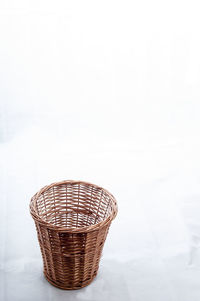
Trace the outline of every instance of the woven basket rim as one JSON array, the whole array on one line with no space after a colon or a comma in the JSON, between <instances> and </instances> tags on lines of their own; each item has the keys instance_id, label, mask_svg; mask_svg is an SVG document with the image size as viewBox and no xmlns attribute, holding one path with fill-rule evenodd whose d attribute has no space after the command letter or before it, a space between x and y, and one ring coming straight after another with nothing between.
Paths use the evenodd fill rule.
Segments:
<instances>
[{"instance_id":1,"label":"woven basket rim","mask_svg":"<svg viewBox=\"0 0 200 301\"><path fill-rule=\"evenodd\" d=\"M90 232L100 228L110 223L116 217L118 210L117 202L114 196L107 190L97 185L92 183L79 180L63 180L65 181L54 182L41 188L31 199L29 209L30 207L30 212L34 220L42 224L50 229L54 229L60 232L78 233L85 232ZM93 225L92 225L81 227L72 228L64 226L58 226L44 220L43 220L41 216L37 214L36 207L36 203L37 199L41 196L41 194L53 187L62 185L65 184L82 184L91 186L102 190L109 196L112 201L112 202L113 209L110 215L105 219Z\"/></svg>"}]
</instances>

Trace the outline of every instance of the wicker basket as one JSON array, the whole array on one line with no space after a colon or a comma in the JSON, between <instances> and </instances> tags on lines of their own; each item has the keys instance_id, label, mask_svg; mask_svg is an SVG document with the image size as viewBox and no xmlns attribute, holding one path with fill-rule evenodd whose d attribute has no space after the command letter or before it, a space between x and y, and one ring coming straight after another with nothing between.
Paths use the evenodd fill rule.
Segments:
<instances>
[{"instance_id":1,"label":"wicker basket","mask_svg":"<svg viewBox=\"0 0 200 301\"><path fill-rule=\"evenodd\" d=\"M46 186L33 196L30 203L30 212L35 222L44 265L44 274L47 280L55 286L64 289L79 289L89 284L97 274L100 258L105 240L111 223L117 213L117 204L115 199L109 192L98 186L89 183L78 181L64 181Z\"/></svg>"}]
</instances>

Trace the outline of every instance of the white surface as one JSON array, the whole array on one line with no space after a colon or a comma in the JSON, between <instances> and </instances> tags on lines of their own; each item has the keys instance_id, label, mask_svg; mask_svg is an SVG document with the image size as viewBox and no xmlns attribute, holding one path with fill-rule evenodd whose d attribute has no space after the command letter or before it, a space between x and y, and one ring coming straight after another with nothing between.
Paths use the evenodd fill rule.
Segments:
<instances>
[{"instance_id":1,"label":"white surface","mask_svg":"<svg viewBox=\"0 0 200 301\"><path fill-rule=\"evenodd\" d=\"M0 144L0 299L8 301L57 300L79 300L96 301L100 300L169 301L200 301L200 146L199 138L200 122L199 118L200 102L200 51L199 28L200 24L198 1L99 1L14 1L0 2L0 127L1 131ZM117 197L120 212L112 225L106 243L98 276L91 285L78 291L69 292L56 289L45 281L42 275L42 262L33 221L30 216L28 207L31 196L44 185L63 179L79 179L95 183L108 189Z\"/></svg>"}]
</instances>

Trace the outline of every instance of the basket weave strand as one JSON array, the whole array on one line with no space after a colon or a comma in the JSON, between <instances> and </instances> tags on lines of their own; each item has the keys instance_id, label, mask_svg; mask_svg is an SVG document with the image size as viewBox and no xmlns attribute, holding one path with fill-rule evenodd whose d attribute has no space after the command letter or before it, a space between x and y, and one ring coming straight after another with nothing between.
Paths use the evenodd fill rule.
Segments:
<instances>
[{"instance_id":1,"label":"basket weave strand","mask_svg":"<svg viewBox=\"0 0 200 301\"><path fill-rule=\"evenodd\" d=\"M87 285L93 280L97 273L100 259L105 240L111 223L117 213L117 204L115 198L106 190L93 184L79 181L63 181L46 186L33 196L30 203L30 212L35 222L39 242L43 260L44 274L47 280L53 285L63 289L78 289Z\"/></svg>"}]
</instances>

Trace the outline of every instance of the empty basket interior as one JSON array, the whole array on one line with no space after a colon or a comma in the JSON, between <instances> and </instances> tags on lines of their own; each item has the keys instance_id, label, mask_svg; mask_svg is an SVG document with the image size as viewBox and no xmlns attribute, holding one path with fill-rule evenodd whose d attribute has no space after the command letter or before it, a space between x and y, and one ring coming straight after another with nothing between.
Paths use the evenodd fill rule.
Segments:
<instances>
[{"instance_id":1,"label":"empty basket interior","mask_svg":"<svg viewBox=\"0 0 200 301\"><path fill-rule=\"evenodd\" d=\"M53 186L47 189L39 195L36 201L37 214L45 221L54 225L64 227L75 228L88 226L93 225L102 221L108 217L112 212L113 208L112 197L102 188L85 183L70 183L72 182Z\"/></svg>"}]
</instances>

